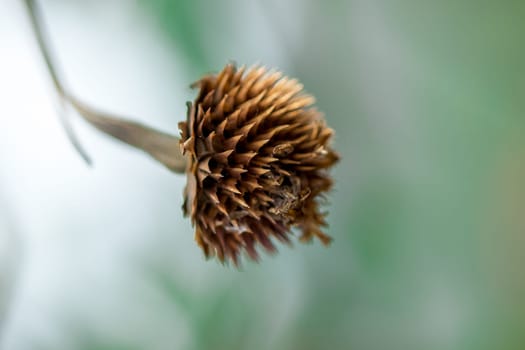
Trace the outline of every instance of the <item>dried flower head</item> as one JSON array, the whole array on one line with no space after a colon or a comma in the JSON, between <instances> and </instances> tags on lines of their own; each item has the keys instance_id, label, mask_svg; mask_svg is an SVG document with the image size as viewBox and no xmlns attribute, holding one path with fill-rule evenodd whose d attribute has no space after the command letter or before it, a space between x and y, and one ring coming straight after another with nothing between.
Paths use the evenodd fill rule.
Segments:
<instances>
[{"instance_id":1,"label":"dried flower head","mask_svg":"<svg viewBox=\"0 0 525 350\"><path fill-rule=\"evenodd\" d=\"M333 130L326 126L323 115L311 106L315 102L313 97L302 92L303 86L293 79L285 77L279 72L267 72L264 67L237 68L230 63L217 75L208 75L194 84L200 91L194 103L188 103L187 122L180 122L182 152L188 156L187 174L188 180L185 192L184 213L190 216L195 229L195 238L206 257L217 256L221 262L228 261L238 264L239 254L244 251L254 260L259 259L256 249L259 244L269 252L275 251L272 238L288 243L291 227L298 227L302 232L301 241L309 241L315 236L327 245L332 240L319 229L326 224L324 214L319 211L319 200L332 187L332 180L326 171L339 159L330 146Z\"/></svg>"}]
</instances>

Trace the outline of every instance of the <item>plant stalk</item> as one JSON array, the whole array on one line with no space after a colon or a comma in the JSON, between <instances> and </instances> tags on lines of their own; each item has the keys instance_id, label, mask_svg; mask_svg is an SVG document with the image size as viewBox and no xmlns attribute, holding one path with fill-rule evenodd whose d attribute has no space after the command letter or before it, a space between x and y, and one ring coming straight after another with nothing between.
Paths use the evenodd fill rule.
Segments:
<instances>
[{"instance_id":1,"label":"plant stalk","mask_svg":"<svg viewBox=\"0 0 525 350\"><path fill-rule=\"evenodd\" d=\"M35 0L24 0L31 24L32 30L45 63L48 72L52 80L54 88L63 107L70 106L87 122L98 130L133 147L145 152L174 172L181 173L185 172L186 164L186 159L181 153L178 137L162 132L141 124L111 114L106 112L102 112L84 103L77 98L67 89L56 68L56 62L53 58L51 49L47 39L44 22L39 8ZM91 165L90 158L80 144L73 130L68 118L62 115L61 120L64 129L72 144L86 162Z\"/></svg>"}]
</instances>

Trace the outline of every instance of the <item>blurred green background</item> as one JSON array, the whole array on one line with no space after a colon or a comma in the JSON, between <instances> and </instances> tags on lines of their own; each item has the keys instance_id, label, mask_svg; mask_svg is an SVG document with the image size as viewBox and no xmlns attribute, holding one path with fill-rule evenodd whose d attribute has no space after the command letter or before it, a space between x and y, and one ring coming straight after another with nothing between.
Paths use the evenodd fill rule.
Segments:
<instances>
[{"instance_id":1,"label":"blurred green background","mask_svg":"<svg viewBox=\"0 0 525 350\"><path fill-rule=\"evenodd\" d=\"M525 349L525 44L525 5L522 1L310 0L165 0L91 1L41 0L55 49L72 88L94 104L176 133L177 123L185 117L185 102L195 95L187 86L205 73L218 71L230 60L242 64L262 63L298 78L315 98L336 133L335 147L343 158L335 171L336 185L327 207L333 246L324 249L319 243L281 248L276 256L264 256L259 264L246 262L240 270L205 261L192 239L193 230L181 213L183 178L174 176L144 156L107 139L78 121L75 129L96 161L94 170L84 166L69 145L56 119L50 86L30 34L23 8L15 0L8 0L0 6L0 72L4 77L0 92L0 117L5 126L0 135L0 232L5 232L2 248L2 349L84 349L88 350L147 349L354 349L358 350L393 349Z\"/></svg>"}]
</instances>

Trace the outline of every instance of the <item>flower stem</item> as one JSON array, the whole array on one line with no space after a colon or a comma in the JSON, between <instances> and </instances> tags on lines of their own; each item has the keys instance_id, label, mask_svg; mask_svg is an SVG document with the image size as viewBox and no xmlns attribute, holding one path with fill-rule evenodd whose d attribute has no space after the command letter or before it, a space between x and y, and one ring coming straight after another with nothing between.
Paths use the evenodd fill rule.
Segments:
<instances>
[{"instance_id":1,"label":"flower stem","mask_svg":"<svg viewBox=\"0 0 525 350\"><path fill-rule=\"evenodd\" d=\"M174 172L181 173L185 172L186 160L180 150L178 137L162 132L141 124L101 111L82 102L71 93L60 78L56 68L56 60L54 60L48 43L44 24L41 13L35 0L24 0L34 35L57 94L62 106L70 106L87 122L100 131L127 144L145 152ZM74 133L68 118L62 115L61 122L72 144L86 162L91 165L91 160L80 144Z\"/></svg>"}]
</instances>

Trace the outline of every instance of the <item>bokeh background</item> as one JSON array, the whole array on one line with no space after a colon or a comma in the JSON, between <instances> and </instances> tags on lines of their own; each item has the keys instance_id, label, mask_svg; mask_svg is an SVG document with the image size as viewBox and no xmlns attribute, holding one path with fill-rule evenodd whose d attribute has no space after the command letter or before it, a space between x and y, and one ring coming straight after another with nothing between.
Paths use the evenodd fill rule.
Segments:
<instances>
[{"instance_id":1,"label":"bokeh background","mask_svg":"<svg viewBox=\"0 0 525 350\"><path fill-rule=\"evenodd\" d=\"M70 145L58 121L53 91L31 34L21 0L0 1L0 339L0 349L52 349L118 350L147 349L357 349L476 350L525 348L525 23L525 6L522 1L414 0L83 0L40 0L60 67L74 91L92 104L176 134L177 122L185 118L185 102L195 97L188 85L206 73L218 71L228 61L250 64L260 62L300 79L316 99L337 134L335 145L343 157L335 172L337 184L330 198L329 233L336 239L329 249L316 244L281 247L279 255L263 257L261 264L245 263L241 271L205 260L193 241L193 229L181 213L183 176L175 176L146 156L100 135L77 118L73 121L76 132L96 164L89 169Z\"/></svg>"}]
</instances>

